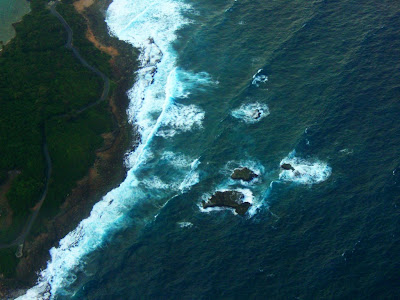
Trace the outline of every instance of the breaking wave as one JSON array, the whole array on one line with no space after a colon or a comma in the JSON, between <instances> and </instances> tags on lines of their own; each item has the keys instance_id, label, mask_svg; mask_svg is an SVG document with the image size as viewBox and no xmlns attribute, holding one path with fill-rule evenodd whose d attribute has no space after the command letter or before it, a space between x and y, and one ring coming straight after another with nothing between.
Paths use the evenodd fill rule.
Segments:
<instances>
[{"instance_id":1,"label":"breaking wave","mask_svg":"<svg viewBox=\"0 0 400 300\"><path fill-rule=\"evenodd\" d=\"M250 124L258 122L262 119L270 114L269 107L265 104L261 104L257 102L256 103L244 104L239 107L239 108L232 111L232 116L238 119L240 119L246 123L250 123Z\"/></svg>"},{"instance_id":2,"label":"breaking wave","mask_svg":"<svg viewBox=\"0 0 400 300\"><path fill-rule=\"evenodd\" d=\"M252 85L259 87L260 83L264 83L268 81L268 76L260 73L264 70L263 69L259 69L256 74L253 75L252 81Z\"/></svg>"},{"instance_id":3,"label":"breaking wave","mask_svg":"<svg viewBox=\"0 0 400 300\"><path fill-rule=\"evenodd\" d=\"M293 182L303 184L308 184L308 185L321 183L329 178L332 172L332 168L327 165L327 163L316 160L314 161L309 161L295 156L296 153L294 149L289 155L280 162L280 165L285 164L283 163L290 164L294 170L282 170L279 175L279 180L287 182Z\"/></svg>"}]
</instances>

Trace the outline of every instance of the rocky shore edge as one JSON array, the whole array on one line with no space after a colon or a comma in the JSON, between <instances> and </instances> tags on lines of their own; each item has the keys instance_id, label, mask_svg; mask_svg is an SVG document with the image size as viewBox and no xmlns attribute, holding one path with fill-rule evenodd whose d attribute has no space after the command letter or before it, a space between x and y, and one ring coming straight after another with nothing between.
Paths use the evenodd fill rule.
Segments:
<instances>
[{"instance_id":1,"label":"rocky shore edge","mask_svg":"<svg viewBox=\"0 0 400 300\"><path fill-rule=\"evenodd\" d=\"M58 241L77 226L81 220L88 217L93 206L106 193L120 184L126 176L126 169L124 165L124 156L128 149L132 149L139 138L134 129L128 122L126 112L129 102L126 92L134 84L134 74L138 67L137 58L140 52L129 44L109 35L105 19L105 13L112 0L94 0L92 1L79 1L91 6L80 6L74 5L77 11L85 18L88 28L86 36L97 48L111 56L110 63L112 70L112 80L116 84L109 99L109 105L113 115L115 123L115 131L103 135L104 141L103 147L97 150L95 163L88 171L86 176L77 182L76 186L69 194L56 217L44 222L44 228L41 233L26 240L24 247L24 253L17 266L15 278L1 280L0 287L0 299L12 299L22 294L36 283L38 270L46 267L46 263L50 258L49 252L50 248L57 245Z\"/></svg>"}]
</instances>

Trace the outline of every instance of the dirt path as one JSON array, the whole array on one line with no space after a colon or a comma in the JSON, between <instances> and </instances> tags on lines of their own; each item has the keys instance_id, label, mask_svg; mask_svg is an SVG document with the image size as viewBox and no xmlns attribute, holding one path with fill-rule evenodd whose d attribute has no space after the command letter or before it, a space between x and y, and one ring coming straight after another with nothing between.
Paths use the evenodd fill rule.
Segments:
<instances>
[{"instance_id":1,"label":"dirt path","mask_svg":"<svg viewBox=\"0 0 400 300\"><path fill-rule=\"evenodd\" d=\"M94 4L94 0L80 0L73 3L73 4L76 10L80 13L81 13L88 7L89 7Z\"/></svg>"},{"instance_id":2,"label":"dirt path","mask_svg":"<svg viewBox=\"0 0 400 300\"><path fill-rule=\"evenodd\" d=\"M95 47L99 49L99 50L108 54L114 58L115 57L119 55L119 53L117 49L111 46L107 46L101 43L96 37L93 33L92 29L90 27L88 18L86 17L84 11L85 13L86 7L87 8L94 4L95 0L80 0L73 3L74 7L78 13L79 13L86 19L87 27L86 37L89 41L93 43Z\"/></svg>"},{"instance_id":3,"label":"dirt path","mask_svg":"<svg viewBox=\"0 0 400 300\"><path fill-rule=\"evenodd\" d=\"M93 34L92 30L88 24L88 26L86 36L87 39L94 44L95 47L99 49L99 50L108 54L114 58L115 57L119 55L119 53L117 49L111 46L106 46L98 41L94 34Z\"/></svg>"}]
</instances>

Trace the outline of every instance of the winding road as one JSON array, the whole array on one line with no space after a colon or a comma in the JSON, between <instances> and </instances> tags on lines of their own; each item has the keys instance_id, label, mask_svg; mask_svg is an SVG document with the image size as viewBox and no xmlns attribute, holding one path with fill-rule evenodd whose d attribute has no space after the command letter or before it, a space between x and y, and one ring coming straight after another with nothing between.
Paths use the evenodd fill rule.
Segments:
<instances>
[{"instance_id":1,"label":"winding road","mask_svg":"<svg viewBox=\"0 0 400 300\"><path fill-rule=\"evenodd\" d=\"M73 32L71 28L62 16L57 12L56 7L57 1L50 6L50 10L53 15L55 15L62 24L67 32L68 36L67 38L67 42L65 45L66 48L71 50L74 55L80 62L83 65L97 75L102 78L104 82L103 91L101 97L95 102L89 104L78 111L79 114L105 100L108 96L110 87L110 81L108 77L96 68L92 66L79 54L78 50L74 47L72 43L73 39Z\"/></svg>"},{"instance_id":2,"label":"winding road","mask_svg":"<svg viewBox=\"0 0 400 300\"><path fill-rule=\"evenodd\" d=\"M18 246L16 253L15 253L17 257L22 257L23 253L23 247L25 240L29 233L38 215L47 195L52 168L51 159L48 150L44 127L43 130L43 136L44 142L42 147L46 162L46 181L45 188L39 200L33 209L33 211L19 236L12 242L4 244L0 244L0 249L3 249ZM100 77L101 77L104 83L102 93L100 97L97 101L88 104L76 112L79 114L107 99L110 88L110 80L106 75L91 65L80 55L78 51L73 45L73 32L71 28L62 16L56 10L57 1L56 1L50 5L50 11L62 24L67 32L67 41L65 45L66 48L72 51L73 55L78 59L81 64Z\"/></svg>"}]
</instances>

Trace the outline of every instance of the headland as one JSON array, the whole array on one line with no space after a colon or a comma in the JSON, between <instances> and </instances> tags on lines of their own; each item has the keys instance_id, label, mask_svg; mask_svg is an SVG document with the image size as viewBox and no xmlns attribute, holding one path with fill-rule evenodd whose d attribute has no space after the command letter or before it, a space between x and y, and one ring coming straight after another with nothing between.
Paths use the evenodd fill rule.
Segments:
<instances>
[{"instance_id":1,"label":"headland","mask_svg":"<svg viewBox=\"0 0 400 300\"><path fill-rule=\"evenodd\" d=\"M6 297L31 286L36 281L36 272L45 267L51 248L89 214L93 205L108 191L115 187L125 178L124 155L127 150L135 146L135 132L128 123L125 111L129 102L126 92L133 84L137 61L138 51L131 46L109 35L105 21L105 12L111 0L82 0L78 1L64 0L57 3L40 0L32 0L30 13L15 25L16 35L0 54L0 65L5 72L4 76L10 75L0 88L3 98L1 125L0 141L8 145L0 151L4 158L0 162L0 245L11 245L0 250L0 297ZM62 23L50 12L52 4L73 32L72 48L68 49L67 32ZM46 179L49 166L43 151L43 145L47 145L51 164L51 175ZM109 92L105 95L105 80L90 68L95 68L109 80ZM22 246L12 243L26 231ZM33 223L27 232L27 222L37 213ZM44 200L39 206L40 197L48 185ZM74 50L82 57L87 66L74 55ZM23 56L23 64L17 64ZM21 106L15 105L20 100Z\"/></svg>"}]
</instances>

